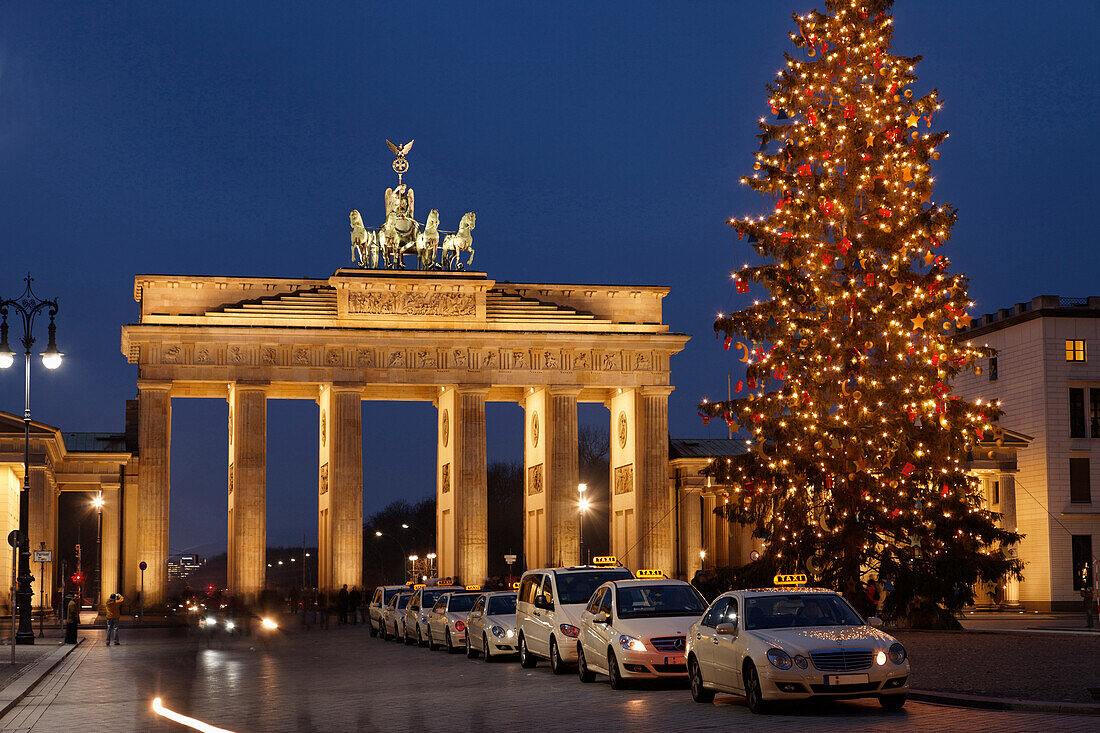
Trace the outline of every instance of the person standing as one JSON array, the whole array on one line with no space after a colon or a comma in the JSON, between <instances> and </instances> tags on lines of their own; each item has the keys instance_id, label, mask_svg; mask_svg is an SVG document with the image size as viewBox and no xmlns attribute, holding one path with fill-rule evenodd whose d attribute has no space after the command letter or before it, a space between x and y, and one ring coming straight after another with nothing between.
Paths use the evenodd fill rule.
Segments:
<instances>
[{"instance_id":1,"label":"person standing","mask_svg":"<svg viewBox=\"0 0 1100 733\"><path fill-rule=\"evenodd\" d=\"M1083 604L1086 617L1086 627L1090 629L1094 627L1093 617L1096 609L1094 605L1093 593L1091 585L1087 585L1080 590L1080 594L1083 600Z\"/></svg>"},{"instance_id":2,"label":"person standing","mask_svg":"<svg viewBox=\"0 0 1100 733\"><path fill-rule=\"evenodd\" d=\"M357 585L351 589L348 596L349 606L351 617L352 626L358 623L359 614L362 601L362 595Z\"/></svg>"},{"instance_id":3,"label":"person standing","mask_svg":"<svg viewBox=\"0 0 1100 733\"><path fill-rule=\"evenodd\" d=\"M343 585L337 596L338 625L346 625L348 621L349 593L347 583Z\"/></svg>"},{"instance_id":4,"label":"person standing","mask_svg":"<svg viewBox=\"0 0 1100 733\"><path fill-rule=\"evenodd\" d=\"M77 626L79 622L79 613L80 605L78 600L78 596L75 595L70 598L66 608L65 618L66 622L65 630L65 643L70 644L77 644Z\"/></svg>"},{"instance_id":5,"label":"person standing","mask_svg":"<svg viewBox=\"0 0 1100 733\"><path fill-rule=\"evenodd\" d=\"M107 636L106 645L110 646L111 642L112 630L114 635L114 644L119 646L119 633L120 607L125 598L119 593L113 593L109 597L105 604L106 610L106 620Z\"/></svg>"}]
</instances>

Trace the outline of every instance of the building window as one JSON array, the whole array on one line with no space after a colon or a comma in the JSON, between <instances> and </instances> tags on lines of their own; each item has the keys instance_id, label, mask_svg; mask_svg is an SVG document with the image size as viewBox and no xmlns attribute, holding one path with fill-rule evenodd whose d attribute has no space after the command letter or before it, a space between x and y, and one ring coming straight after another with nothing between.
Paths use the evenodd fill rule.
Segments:
<instances>
[{"instance_id":1,"label":"building window","mask_svg":"<svg viewBox=\"0 0 1100 733\"><path fill-rule=\"evenodd\" d=\"M1069 388L1070 405L1070 438L1082 438L1086 437L1085 426L1085 415L1084 392L1083 388Z\"/></svg>"},{"instance_id":2,"label":"building window","mask_svg":"<svg viewBox=\"0 0 1100 733\"><path fill-rule=\"evenodd\" d=\"M988 367L989 377L989 381L996 381L998 378L998 357L990 357Z\"/></svg>"},{"instance_id":3,"label":"building window","mask_svg":"<svg viewBox=\"0 0 1100 733\"><path fill-rule=\"evenodd\" d=\"M1092 388L1089 395L1090 400L1089 409L1090 436L1093 438L1100 438L1100 389Z\"/></svg>"},{"instance_id":4,"label":"building window","mask_svg":"<svg viewBox=\"0 0 1100 733\"><path fill-rule=\"evenodd\" d=\"M1066 356L1066 362L1086 362L1085 340L1065 340Z\"/></svg>"},{"instance_id":5,"label":"building window","mask_svg":"<svg viewBox=\"0 0 1100 733\"><path fill-rule=\"evenodd\" d=\"M1071 542L1073 577L1073 588L1078 591L1087 587L1091 587L1092 571L1090 564L1092 560L1092 539L1090 535L1071 535Z\"/></svg>"},{"instance_id":6,"label":"building window","mask_svg":"<svg viewBox=\"0 0 1100 733\"><path fill-rule=\"evenodd\" d=\"M1070 458L1070 502L1075 503L1091 503L1090 476L1090 463L1088 457Z\"/></svg>"},{"instance_id":7,"label":"building window","mask_svg":"<svg viewBox=\"0 0 1100 733\"><path fill-rule=\"evenodd\" d=\"M999 481L995 480L996 481L992 481L991 492L991 503L995 505L1000 504L1000 486Z\"/></svg>"}]
</instances>

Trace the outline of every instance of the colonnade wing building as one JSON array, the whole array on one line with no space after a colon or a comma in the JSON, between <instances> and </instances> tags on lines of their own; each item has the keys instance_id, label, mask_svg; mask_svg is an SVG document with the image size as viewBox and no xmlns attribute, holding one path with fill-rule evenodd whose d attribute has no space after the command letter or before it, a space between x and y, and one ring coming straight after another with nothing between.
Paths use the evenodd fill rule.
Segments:
<instances>
[{"instance_id":1,"label":"colonnade wing building","mask_svg":"<svg viewBox=\"0 0 1100 733\"><path fill-rule=\"evenodd\" d=\"M667 399L670 393L670 360L689 340L662 323L663 287L497 283L483 273L345 270L325 279L137 275L133 294L140 307L139 322L122 327L122 353L139 369L138 474L136 491L127 492L124 511L134 522L122 545L123 588L136 587L139 562L146 562L145 584L150 604L163 600L169 543L171 407L173 398L225 398L229 403L227 432L228 582L232 591L250 596L265 586L267 398L317 401L319 586L330 589L362 582L363 465L361 420L363 400L430 401L437 407L437 549L440 574L478 583L487 575L485 402L514 401L525 408L524 562L529 568L579 562L577 403L598 402L608 407L611 442L610 536L613 553L629 567L675 571L675 514L669 484Z\"/></svg>"}]
</instances>

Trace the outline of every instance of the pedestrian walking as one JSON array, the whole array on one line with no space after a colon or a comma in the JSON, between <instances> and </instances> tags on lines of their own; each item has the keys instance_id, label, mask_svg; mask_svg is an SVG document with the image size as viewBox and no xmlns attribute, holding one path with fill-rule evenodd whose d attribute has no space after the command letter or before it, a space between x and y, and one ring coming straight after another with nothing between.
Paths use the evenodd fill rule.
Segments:
<instances>
[{"instance_id":1,"label":"pedestrian walking","mask_svg":"<svg viewBox=\"0 0 1100 733\"><path fill-rule=\"evenodd\" d=\"M1083 604L1086 618L1086 627L1090 629L1094 627L1094 617L1096 609L1093 597L1093 592L1091 586L1085 586L1080 590L1080 594L1083 600Z\"/></svg>"},{"instance_id":2,"label":"pedestrian walking","mask_svg":"<svg viewBox=\"0 0 1100 733\"><path fill-rule=\"evenodd\" d=\"M119 646L119 633L120 607L125 598L119 593L113 593L109 597L105 604L106 610L106 622L107 634L106 645L110 646L111 642L112 630L114 635L114 644Z\"/></svg>"},{"instance_id":3,"label":"pedestrian walking","mask_svg":"<svg viewBox=\"0 0 1100 733\"><path fill-rule=\"evenodd\" d=\"M357 625L359 618L360 609L362 602L362 595L358 587L358 586L352 588L349 594L349 605L351 616L351 621L352 625Z\"/></svg>"},{"instance_id":4,"label":"pedestrian walking","mask_svg":"<svg viewBox=\"0 0 1100 733\"><path fill-rule=\"evenodd\" d=\"M343 585L337 596L338 625L346 625L348 621L349 593L347 583Z\"/></svg>"},{"instance_id":5,"label":"pedestrian walking","mask_svg":"<svg viewBox=\"0 0 1100 733\"><path fill-rule=\"evenodd\" d=\"M65 628L65 643L70 644L77 644L77 626L79 622L79 612L80 606L77 596L72 596L69 601L66 608L65 619L66 623Z\"/></svg>"}]
</instances>

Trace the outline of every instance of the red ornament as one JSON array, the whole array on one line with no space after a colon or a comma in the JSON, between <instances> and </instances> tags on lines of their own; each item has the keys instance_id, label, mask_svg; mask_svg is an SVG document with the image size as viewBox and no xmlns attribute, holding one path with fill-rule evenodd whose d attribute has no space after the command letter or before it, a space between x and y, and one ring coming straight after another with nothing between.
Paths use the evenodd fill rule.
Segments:
<instances>
[{"instance_id":1,"label":"red ornament","mask_svg":"<svg viewBox=\"0 0 1100 733\"><path fill-rule=\"evenodd\" d=\"M817 125L817 117L814 110L810 109L807 114L807 117L811 125Z\"/></svg>"},{"instance_id":2,"label":"red ornament","mask_svg":"<svg viewBox=\"0 0 1100 733\"><path fill-rule=\"evenodd\" d=\"M754 378L749 378L747 384L748 389L755 389L756 387L756 379Z\"/></svg>"},{"instance_id":3,"label":"red ornament","mask_svg":"<svg viewBox=\"0 0 1100 733\"><path fill-rule=\"evenodd\" d=\"M869 287L873 287L875 283L875 277L874 273L867 273L864 278L865 284Z\"/></svg>"},{"instance_id":4,"label":"red ornament","mask_svg":"<svg viewBox=\"0 0 1100 733\"><path fill-rule=\"evenodd\" d=\"M907 477L911 476L915 469L916 468L914 464L908 462L904 464L900 472Z\"/></svg>"},{"instance_id":5,"label":"red ornament","mask_svg":"<svg viewBox=\"0 0 1100 733\"><path fill-rule=\"evenodd\" d=\"M808 164L804 164L799 166L798 171L799 175L804 176L810 176L812 173L812 167Z\"/></svg>"},{"instance_id":6,"label":"red ornament","mask_svg":"<svg viewBox=\"0 0 1100 733\"><path fill-rule=\"evenodd\" d=\"M744 386L744 382L740 379L736 384L735 392L739 393L743 390Z\"/></svg>"},{"instance_id":7,"label":"red ornament","mask_svg":"<svg viewBox=\"0 0 1100 733\"><path fill-rule=\"evenodd\" d=\"M833 479L832 475L825 475L825 486L827 490L833 490Z\"/></svg>"},{"instance_id":8,"label":"red ornament","mask_svg":"<svg viewBox=\"0 0 1100 733\"><path fill-rule=\"evenodd\" d=\"M822 259L823 263L827 266L831 264L833 260L833 256L827 253L822 253Z\"/></svg>"},{"instance_id":9,"label":"red ornament","mask_svg":"<svg viewBox=\"0 0 1100 733\"><path fill-rule=\"evenodd\" d=\"M826 200L822 202L821 207L824 214L829 215L833 211L834 207L834 202Z\"/></svg>"},{"instance_id":10,"label":"red ornament","mask_svg":"<svg viewBox=\"0 0 1100 733\"><path fill-rule=\"evenodd\" d=\"M729 336L728 335L725 339L723 348L725 349L723 350L729 350L731 346L732 340L733 339Z\"/></svg>"},{"instance_id":11,"label":"red ornament","mask_svg":"<svg viewBox=\"0 0 1100 733\"><path fill-rule=\"evenodd\" d=\"M851 241L846 237L841 240L839 247L842 255L846 255L851 247L852 245Z\"/></svg>"},{"instance_id":12,"label":"red ornament","mask_svg":"<svg viewBox=\"0 0 1100 733\"><path fill-rule=\"evenodd\" d=\"M747 281L741 280L736 280L736 292L739 294L744 294L750 292L750 287Z\"/></svg>"},{"instance_id":13,"label":"red ornament","mask_svg":"<svg viewBox=\"0 0 1100 733\"><path fill-rule=\"evenodd\" d=\"M856 109L856 105L852 104L849 104L844 106L844 119L852 119L855 117Z\"/></svg>"},{"instance_id":14,"label":"red ornament","mask_svg":"<svg viewBox=\"0 0 1100 733\"><path fill-rule=\"evenodd\" d=\"M881 217L886 218L890 218L892 215L892 210L888 208L882 207L884 208L880 208L878 212Z\"/></svg>"}]
</instances>

